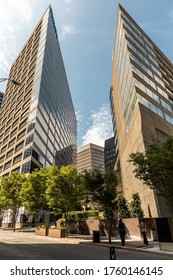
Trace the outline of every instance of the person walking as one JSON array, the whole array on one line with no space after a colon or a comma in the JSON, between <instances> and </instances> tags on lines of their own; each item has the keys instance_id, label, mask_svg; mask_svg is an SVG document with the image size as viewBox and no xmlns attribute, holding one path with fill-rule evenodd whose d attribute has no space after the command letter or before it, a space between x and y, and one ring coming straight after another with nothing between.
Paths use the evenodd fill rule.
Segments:
<instances>
[{"instance_id":1,"label":"person walking","mask_svg":"<svg viewBox=\"0 0 173 280\"><path fill-rule=\"evenodd\" d=\"M121 218L120 218L118 222L117 226L121 241L121 245L124 246L125 244L125 239L126 231L126 227L124 223Z\"/></svg>"},{"instance_id":2,"label":"person walking","mask_svg":"<svg viewBox=\"0 0 173 280\"><path fill-rule=\"evenodd\" d=\"M143 243L146 245L150 244L148 242L148 241L146 233L147 233L147 226L146 225L143 221L140 223L141 224L137 226L140 228L141 233L143 237Z\"/></svg>"}]
</instances>

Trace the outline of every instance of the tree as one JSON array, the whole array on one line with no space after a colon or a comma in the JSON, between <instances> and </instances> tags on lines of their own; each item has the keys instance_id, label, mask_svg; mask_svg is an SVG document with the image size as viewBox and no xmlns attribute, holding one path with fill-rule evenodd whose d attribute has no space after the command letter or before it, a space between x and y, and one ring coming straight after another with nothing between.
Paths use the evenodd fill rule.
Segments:
<instances>
[{"instance_id":1,"label":"tree","mask_svg":"<svg viewBox=\"0 0 173 280\"><path fill-rule=\"evenodd\" d=\"M130 213L127 200L125 198L121 193L119 196L118 194L117 201L117 212L118 212L117 216L120 218L128 218L130 217Z\"/></svg>"},{"instance_id":2,"label":"tree","mask_svg":"<svg viewBox=\"0 0 173 280\"><path fill-rule=\"evenodd\" d=\"M5 207L5 203L3 195L2 197L2 192L0 189L0 223L3 218Z\"/></svg>"},{"instance_id":3,"label":"tree","mask_svg":"<svg viewBox=\"0 0 173 280\"><path fill-rule=\"evenodd\" d=\"M146 152L138 152L130 154L129 162L131 162L135 167L134 174L135 172L135 177L141 180L152 189L153 189L160 195L164 197L168 204L172 204L173 198L173 178L172 174L173 168L173 137L169 137L164 143L159 142L159 141L154 139L146 148Z\"/></svg>"},{"instance_id":4,"label":"tree","mask_svg":"<svg viewBox=\"0 0 173 280\"><path fill-rule=\"evenodd\" d=\"M70 166L63 166L59 169L58 167L54 166L50 168L49 178L47 184L48 184L47 193L48 204L54 213L55 214L60 213L64 214L67 227L68 227L68 215L69 211L75 210L80 208L81 207L81 203L80 203L82 199L84 194L84 190L82 182L82 177L81 175L77 173L77 168L72 165L68 165Z\"/></svg>"},{"instance_id":5,"label":"tree","mask_svg":"<svg viewBox=\"0 0 173 280\"><path fill-rule=\"evenodd\" d=\"M37 227L37 222L40 211L42 209L47 206L46 191L47 187L48 169L44 167L42 168L34 171L28 175L26 181L23 185L23 187L21 191L21 195L22 195L24 200L23 205L25 206L26 210L29 214L32 214L34 218L35 224Z\"/></svg>"},{"instance_id":6,"label":"tree","mask_svg":"<svg viewBox=\"0 0 173 280\"><path fill-rule=\"evenodd\" d=\"M1 183L0 182L1 190L1 201L3 201L3 206L4 210L10 209L11 210L11 214L12 220L13 231L15 231L16 219L18 211L22 204L23 200L23 198L21 194L21 190L24 183L26 179L25 175L23 174L18 173L14 172L8 176L3 177Z\"/></svg>"},{"instance_id":7,"label":"tree","mask_svg":"<svg viewBox=\"0 0 173 280\"><path fill-rule=\"evenodd\" d=\"M88 189L89 193L92 197L92 201L97 203L102 207L106 220L107 218L108 224L108 229L109 243L111 243L111 238L112 226L113 218L115 213L116 199L117 194L116 192L116 188L118 184L118 178L112 169L109 169L104 172L98 169L94 169L89 171L86 170L83 175L84 177L86 189Z\"/></svg>"},{"instance_id":8,"label":"tree","mask_svg":"<svg viewBox=\"0 0 173 280\"><path fill-rule=\"evenodd\" d=\"M138 193L134 193L133 195L132 193L132 200L130 204L131 216L132 217L136 218L137 217L141 218L141 217L145 216L144 215L143 211L141 207L141 202L140 197Z\"/></svg>"}]
</instances>

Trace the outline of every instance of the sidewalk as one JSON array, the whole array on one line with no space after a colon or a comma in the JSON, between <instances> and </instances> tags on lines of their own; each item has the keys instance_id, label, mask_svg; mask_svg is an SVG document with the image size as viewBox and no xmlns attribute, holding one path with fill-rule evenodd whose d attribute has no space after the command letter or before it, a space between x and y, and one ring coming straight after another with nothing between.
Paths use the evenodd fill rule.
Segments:
<instances>
[{"instance_id":1,"label":"sidewalk","mask_svg":"<svg viewBox=\"0 0 173 280\"><path fill-rule=\"evenodd\" d=\"M82 241L79 243L86 243L85 239L86 240L88 241L87 244L91 244L97 246L111 247L112 246L118 249L135 251L151 253L162 255L170 256L173 260L173 252L160 250L159 241L155 241L149 240L149 245L144 245L142 239L130 239L126 240L126 245L124 246L121 245L121 241L118 239L113 238L111 239L111 243L108 242L108 238L106 237L101 236L100 238L100 242L98 243L94 243L92 239L92 235L85 236L79 235L69 235L69 238L78 238Z\"/></svg>"}]
</instances>

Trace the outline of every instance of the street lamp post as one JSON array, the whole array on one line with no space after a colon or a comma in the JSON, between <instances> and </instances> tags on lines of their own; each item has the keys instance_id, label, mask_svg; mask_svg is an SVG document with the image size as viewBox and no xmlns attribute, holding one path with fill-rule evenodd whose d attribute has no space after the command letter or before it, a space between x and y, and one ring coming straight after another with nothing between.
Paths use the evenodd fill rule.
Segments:
<instances>
[{"instance_id":1,"label":"street lamp post","mask_svg":"<svg viewBox=\"0 0 173 280\"><path fill-rule=\"evenodd\" d=\"M8 80L12 82L14 84L18 86L22 85L21 84L20 82L13 79L7 78L0 78L0 82L2 82Z\"/></svg>"}]
</instances>

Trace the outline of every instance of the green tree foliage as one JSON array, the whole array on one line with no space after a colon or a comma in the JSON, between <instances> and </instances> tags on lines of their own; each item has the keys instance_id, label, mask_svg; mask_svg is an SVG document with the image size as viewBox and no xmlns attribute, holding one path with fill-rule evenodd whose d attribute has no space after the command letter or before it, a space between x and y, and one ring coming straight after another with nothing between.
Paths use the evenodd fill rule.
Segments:
<instances>
[{"instance_id":1,"label":"green tree foliage","mask_svg":"<svg viewBox=\"0 0 173 280\"><path fill-rule=\"evenodd\" d=\"M128 218L130 217L130 213L127 200L126 200L122 194L120 194L119 196L118 194L117 201L117 214L118 218Z\"/></svg>"},{"instance_id":2,"label":"green tree foliage","mask_svg":"<svg viewBox=\"0 0 173 280\"><path fill-rule=\"evenodd\" d=\"M46 192L47 186L48 173L48 169L44 167L39 170L36 170L31 173L27 176L27 179L23 186L21 193L23 197L24 200L23 205L25 206L26 210L28 213L33 215L36 226L37 224L37 220L41 209L42 209L47 206Z\"/></svg>"},{"instance_id":3,"label":"green tree foliage","mask_svg":"<svg viewBox=\"0 0 173 280\"><path fill-rule=\"evenodd\" d=\"M136 218L136 217L140 218L144 216L143 210L142 210L141 206L141 202L140 197L138 193L134 193L133 195L132 193L132 200L130 204L131 216L132 217Z\"/></svg>"},{"instance_id":4,"label":"green tree foliage","mask_svg":"<svg viewBox=\"0 0 173 280\"><path fill-rule=\"evenodd\" d=\"M81 207L81 203L80 203L84 195L84 188L82 182L83 182L82 177L81 175L77 173L77 168L72 165L68 165L70 166L64 166L59 169L58 167L54 166L50 168L48 181L47 182L48 186L47 190L47 194L48 204L49 206L55 214L60 213L64 214L66 222L68 223L68 215L69 211L76 210L80 208Z\"/></svg>"},{"instance_id":5,"label":"green tree foliage","mask_svg":"<svg viewBox=\"0 0 173 280\"><path fill-rule=\"evenodd\" d=\"M109 229L108 233L109 237L109 242L111 243L112 221L115 213L116 199L117 194L116 192L116 188L118 184L118 178L112 169L109 169L104 172L98 169L94 169L89 171L86 170L83 174L85 182L85 186L92 198L92 201L98 203L101 207L103 210L105 216L108 221L109 225Z\"/></svg>"},{"instance_id":6,"label":"green tree foliage","mask_svg":"<svg viewBox=\"0 0 173 280\"><path fill-rule=\"evenodd\" d=\"M168 204L172 204L173 198L173 178L172 174L173 170L173 137L169 137L163 144L157 140L153 140L147 147L145 153L139 152L130 154L130 158L129 162L131 162L135 167L134 173L137 178L141 180L152 189L155 189L158 194L164 197Z\"/></svg>"},{"instance_id":7,"label":"green tree foliage","mask_svg":"<svg viewBox=\"0 0 173 280\"><path fill-rule=\"evenodd\" d=\"M23 200L23 196L21 194L22 187L26 179L25 175L24 174L16 173L15 172L7 176L3 177L1 183L0 182L1 190L1 194L0 192L3 210L11 209L11 215L12 219L13 231L15 231L16 219L17 214L19 210L19 209L22 205Z\"/></svg>"},{"instance_id":8,"label":"green tree foliage","mask_svg":"<svg viewBox=\"0 0 173 280\"><path fill-rule=\"evenodd\" d=\"M3 219L3 216L5 208L5 201L3 195L2 197L2 192L0 189L0 220Z\"/></svg>"}]
</instances>

